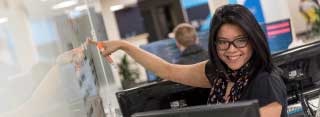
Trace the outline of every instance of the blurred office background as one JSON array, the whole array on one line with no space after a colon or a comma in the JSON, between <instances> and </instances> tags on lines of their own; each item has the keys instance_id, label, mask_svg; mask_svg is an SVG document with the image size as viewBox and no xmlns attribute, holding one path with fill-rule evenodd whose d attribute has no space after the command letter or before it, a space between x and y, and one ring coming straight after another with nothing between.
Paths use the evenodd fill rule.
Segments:
<instances>
[{"instance_id":1,"label":"blurred office background","mask_svg":"<svg viewBox=\"0 0 320 117\"><path fill-rule=\"evenodd\" d=\"M94 46L90 46L84 51L85 57L81 64L80 70L72 63L60 63L59 56L64 55L75 48L79 48L87 37L99 40L126 40L138 46L163 58L169 62L174 63L179 55L175 42L170 35L174 27L180 23L187 22L193 25L199 33L200 42L201 46L207 49L208 32L211 18L216 8L225 4L243 4L252 11L267 35L272 53L276 53L320 40L320 31L319 11L314 13L312 17L317 18L311 24L300 10L303 3L299 0L0 0L0 74L1 78L0 93L0 117L91 117L120 116L119 106L114 92L160 80L152 73L147 71L128 56L120 51L111 55L115 62L113 66L106 62ZM305 0L311 2L319 6L319 2L315 0ZM123 75L126 71L131 75Z\"/></svg>"}]
</instances>

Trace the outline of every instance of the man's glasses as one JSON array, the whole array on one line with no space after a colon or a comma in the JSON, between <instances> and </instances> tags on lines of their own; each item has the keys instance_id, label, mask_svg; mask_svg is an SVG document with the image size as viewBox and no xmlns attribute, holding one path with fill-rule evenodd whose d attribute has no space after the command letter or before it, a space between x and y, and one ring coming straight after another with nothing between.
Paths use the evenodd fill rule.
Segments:
<instances>
[{"instance_id":1,"label":"man's glasses","mask_svg":"<svg viewBox=\"0 0 320 117\"><path fill-rule=\"evenodd\" d=\"M239 38L238 38L232 41L228 41L221 39L217 39L217 41L215 43L219 51L220 50L228 50L230 46L231 43L234 47L239 48L243 48L247 46L248 42L248 38L246 37L241 37Z\"/></svg>"}]
</instances>

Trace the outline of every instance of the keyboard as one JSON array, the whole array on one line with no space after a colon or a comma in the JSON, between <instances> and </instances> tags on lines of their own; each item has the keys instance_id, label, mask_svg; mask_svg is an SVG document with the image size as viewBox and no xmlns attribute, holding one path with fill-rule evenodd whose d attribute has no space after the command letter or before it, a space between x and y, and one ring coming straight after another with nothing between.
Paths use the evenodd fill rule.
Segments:
<instances>
[{"instance_id":1,"label":"keyboard","mask_svg":"<svg viewBox=\"0 0 320 117\"><path fill-rule=\"evenodd\" d=\"M289 116L294 115L298 115L302 114L303 116L303 112L301 103L300 102L295 104L289 105L288 104L287 111L287 112ZM314 97L316 98L311 99L308 101L311 108L314 112L317 110L319 99L319 97Z\"/></svg>"}]
</instances>

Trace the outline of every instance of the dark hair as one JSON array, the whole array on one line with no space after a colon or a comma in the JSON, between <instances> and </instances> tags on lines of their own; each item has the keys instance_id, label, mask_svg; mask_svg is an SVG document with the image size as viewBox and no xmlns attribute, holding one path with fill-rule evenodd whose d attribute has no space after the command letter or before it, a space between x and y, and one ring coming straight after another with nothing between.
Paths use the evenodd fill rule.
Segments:
<instances>
[{"instance_id":1,"label":"dark hair","mask_svg":"<svg viewBox=\"0 0 320 117\"><path fill-rule=\"evenodd\" d=\"M257 21L253 15L248 9L241 5L235 4L231 4L233 5L225 5L217 9L212 19L211 24L209 37L208 50L211 63L215 66L220 70L225 71L226 67L226 65L221 61L217 55L217 52L215 42L217 38L217 34L223 24L233 24L237 25L244 30L244 31L248 37L249 41L249 44L251 44L253 51L252 55L249 61L250 61L251 66L252 66L249 73L249 77L251 77L255 75L259 70L267 71L267 72L271 73L273 66L272 60L267 40L265 34Z\"/></svg>"}]
</instances>

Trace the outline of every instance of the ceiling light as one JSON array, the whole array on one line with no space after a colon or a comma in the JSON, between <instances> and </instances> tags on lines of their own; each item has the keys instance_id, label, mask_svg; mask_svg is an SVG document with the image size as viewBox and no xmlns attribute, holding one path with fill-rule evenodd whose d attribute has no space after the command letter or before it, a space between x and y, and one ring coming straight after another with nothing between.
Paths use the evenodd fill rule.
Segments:
<instances>
[{"instance_id":1,"label":"ceiling light","mask_svg":"<svg viewBox=\"0 0 320 117\"><path fill-rule=\"evenodd\" d=\"M56 10L59 9L70 7L77 4L79 2L75 0L67 0L69 1L64 1L57 4L52 7L52 9Z\"/></svg>"},{"instance_id":2,"label":"ceiling light","mask_svg":"<svg viewBox=\"0 0 320 117\"><path fill-rule=\"evenodd\" d=\"M88 6L86 5L80 5L76 7L75 8L74 10L78 11L82 11L88 9Z\"/></svg>"},{"instance_id":3,"label":"ceiling light","mask_svg":"<svg viewBox=\"0 0 320 117\"><path fill-rule=\"evenodd\" d=\"M4 17L0 18L0 24L8 22L8 18L7 17Z\"/></svg>"},{"instance_id":4,"label":"ceiling light","mask_svg":"<svg viewBox=\"0 0 320 117\"><path fill-rule=\"evenodd\" d=\"M47 2L49 0L39 0L42 2Z\"/></svg>"},{"instance_id":5,"label":"ceiling light","mask_svg":"<svg viewBox=\"0 0 320 117\"><path fill-rule=\"evenodd\" d=\"M124 5L113 5L115 6L111 6L110 9L110 10L114 12L115 11L116 11L120 10L124 8Z\"/></svg>"}]
</instances>

